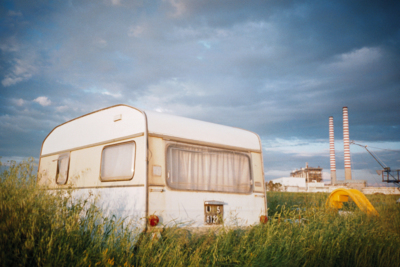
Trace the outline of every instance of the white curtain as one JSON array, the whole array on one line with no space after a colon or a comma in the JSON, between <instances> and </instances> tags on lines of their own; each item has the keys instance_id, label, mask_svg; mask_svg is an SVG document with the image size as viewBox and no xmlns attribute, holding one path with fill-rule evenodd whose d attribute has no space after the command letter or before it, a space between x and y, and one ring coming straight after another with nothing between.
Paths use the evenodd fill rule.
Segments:
<instances>
[{"instance_id":1,"label":"white curtain","mask_svg":"<svg viewBox=\"0 0 400 267\"><path fill-rule=\"evenodd\" d=\"M60 155L58 159L58 165L57 176L56 180L57 184L65 184L67 180L69 163L69 153L65 153L65 154Z\"/></svg>"},{"instance_id":2,"label":"white curtain","mask_svg":"<svg viewBox=\"0 0 400 267\"><path fill-rule=\"evenodd\" d=\"M135 142L130 142L128 143L124 143L122 144L109 146L104 148L102 153L101 176L102 181L120 180L129 179L133 177L134 170L135 150Z\"/></svg>"},{"instance_id":3,"label":"white curtain","mask_svg":"<svg viewBox=\"0 0 400 267\"><path fill-rule=\"evenodd\" d=\"M246 193L250 192L251 188L250 159L246 154L204 147L179 144L173 144L168 147L167 156L167 181L169 186L175 189L192 190L216 191L229 192Z\"/></svg>"}]
</instances>

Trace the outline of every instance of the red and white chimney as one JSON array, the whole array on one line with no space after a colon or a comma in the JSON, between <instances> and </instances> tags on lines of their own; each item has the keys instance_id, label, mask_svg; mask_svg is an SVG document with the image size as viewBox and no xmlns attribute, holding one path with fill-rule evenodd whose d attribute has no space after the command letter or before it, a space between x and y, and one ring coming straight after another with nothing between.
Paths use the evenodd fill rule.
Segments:
<instances>
[{"instance_id":1,"label":"red and white chimney","mask_svg":"<svg viewBox=\"0 0 400 267\"><path fill-rule=\"evenodd\" d=\"M332 185L336 184L336 168L335 155L334 136L334 131L333 118L331 115L329 118L329 132L330 150L330 160L331 178L331 183Z\"/></svg>"},{"instance_id":2,"label":"red and white chimney","mask_svg":"<svg viewBox=\"0 0 400 267\"><path fill-rule=\"evenodd\" d=\"M344 158L345 176L345 180L350 180L352 179L351 172L351 162L350 157L349 138L349 132L348 113L348 109L347 107L343 107L343 132L344 152Z\"/></svg>"}]
</instances>

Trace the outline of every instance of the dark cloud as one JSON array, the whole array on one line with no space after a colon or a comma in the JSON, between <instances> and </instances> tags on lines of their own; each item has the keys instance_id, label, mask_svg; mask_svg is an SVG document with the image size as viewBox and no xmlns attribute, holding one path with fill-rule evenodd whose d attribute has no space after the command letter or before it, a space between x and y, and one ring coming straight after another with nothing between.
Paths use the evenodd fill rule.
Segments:
<instances>
[{"instance_id":1,"label":"dark cloud","mask_svg":"<svg viewBox=\"0 0 400 267\"><path fill-rule=\"evenodd\" d=\"M265 166L272 170L284 171L303 166L305 162L330 168L326 152L311 153L313 143L328 143L328 116L334 116L336 139L342 139L342 106L349 106L350 138L366 142L400 142L400 108L397 102L400 90L400 35L399 2L370 1L361 3L354 1L186 1L180 0L144 1L105 0L100 2L84 1L5 1L0 6L0 125L1 129L0 154L7 157L38 156L42 140L53 127L75 117L113 104L124 103L151 110L156 110L252 130L258 133L266 144L279 139L288 141L310 153L284 153L277 148L265 156ZM299 145L297 140L301 140L309 145Z\"/></svg>"}]
</instances>

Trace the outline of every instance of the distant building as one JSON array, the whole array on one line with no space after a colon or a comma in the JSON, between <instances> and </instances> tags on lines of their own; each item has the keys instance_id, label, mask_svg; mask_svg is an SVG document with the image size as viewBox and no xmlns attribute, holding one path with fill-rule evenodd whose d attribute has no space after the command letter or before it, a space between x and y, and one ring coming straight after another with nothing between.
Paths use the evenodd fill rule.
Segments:
<instances>
[{"instance_id":1,"label":"distant building","mask_svg":"<svg viewBox=\"0 0 400 267\"><path fill-rule=\"evenodd\" d=\"M280 184L281 186L280 190L287 192L303 192L316 193L318 192L329 193L336 189L340 188L351 189L356 189L360 191L365 194L383 194L387 195L392 194L400 194L400 188L392 187L367 187L366 180L336 180L336 184L332 185L322 183L322 168L318 167L319 168L309 167L307 162L306 167L299 170L293 171L291 172L290 177L284 177L273 179L266 183L271 182L275 184Z\"/></svg>"},{"instance_id":2,"label":"distant building","mask_svg":"<svg viewBox=\"0 0 400 267\"><path fill-rule=\"evenodd\" d=\"M329 192L329 187L325 186L323 182L318 182L314 181L310 183L306 183L305 178L293 177L281 177L270 181L275 184L280 183L282 186L281 190L287 192Z\"/></svg>"},{"instance_id":3,"label":"distant building","mask_svg":"<svg viewBox=\"0 0 400 267\"><path fill-rule=\"evenodd\" d=\"M306 184L305 179L301 179L290 177L280 177L282 178L278 178L271 180L274 183L279 183L284 186L297 186L305 188L306 186Z\"/></svg>"},{"instance_id":4,"label":"distant building","mask_svg":"<svg viewBox=\"0 0 400 267\"><path fill-rule=\"evenodd\" d=\"M305 178L306 182L306 183L315 182L322 182L322 171L323 169L318 166L318 168L310 167L309 168L308 163L306 163L306 167L299 170L292 171L290 175L290 177L303 178Z\"/></svg>"},{"instance_id":5,"label":"distant building","mask_svg":"<svg viewBox=\"0 0 400 267\"><path fill-rule=\"evenodd\" d=\"M288 192L305 192L307 191L305 179L289 177L283 177L279 178L271 180L273 182L272 183L276 184L278 183L282 185L282 190Z\"/></svg>"},{"instance_id":6,"label":"distant building","mask_svg":"<svg viewBox=\"0 0 400 267\"><path fill-rule=\"evenodd\" d=\"M326 185L322 182L316 182L314 179L313 182L309 183L307 183L307 192L329 192L329 186L324 186Z\"/></svg>"}]
</instances>

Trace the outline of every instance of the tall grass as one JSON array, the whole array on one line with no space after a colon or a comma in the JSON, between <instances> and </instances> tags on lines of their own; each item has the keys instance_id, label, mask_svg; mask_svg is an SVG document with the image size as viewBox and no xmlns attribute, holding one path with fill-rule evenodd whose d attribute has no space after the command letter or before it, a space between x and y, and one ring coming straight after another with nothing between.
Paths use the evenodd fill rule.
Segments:
<instances>
[{"instance_id":1,"label":"tall grass","mask_svg":"<svg viewBox=\"0 0 400 267\"><path fill-rule=\"evenodd\" d=\"M148 234L142 234L138 242L133 242L133 233L125 225L129 223L106 217L95 206L94 196L72 202L71 195L62 192L52 193L36 186L32 159L18 164L12 163L0 175L0 261L2 266L205 266L400 266L400 205L395 204L396 196L368 196L371 202L380 214L379 218L367 216L351 205L346 208L354 213L341 217L336 212L325 210L325 201L328 194L268 193L269 209L269 222L265 225L257 225L246 228L234 228L224 227L204 233L173 227L166 227L162 233L162 237L158 239Z\"/></svg>"},{"instance_id":2,"label":"tall grass","mask_svg":"<svg viewBox=\"0 0 400 267\"><path fill-rule=\"evenodd\" d=\"M36 175L32 173L33 167L33 159L17 164L13 161L0 175L0 265L5 266L70 266L109 265L116 262L112 259L127 257L131 252L133 246L131 233L122 228L122 223L114 218L103 217L101 211L97 209L92 195L85 199L72 200L71 191L64 192L60 191L50 193L44 188L37 188L36 183Z\"/></svg>"}]
</instances>

